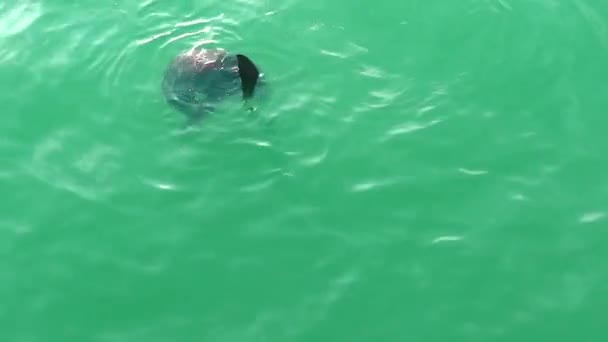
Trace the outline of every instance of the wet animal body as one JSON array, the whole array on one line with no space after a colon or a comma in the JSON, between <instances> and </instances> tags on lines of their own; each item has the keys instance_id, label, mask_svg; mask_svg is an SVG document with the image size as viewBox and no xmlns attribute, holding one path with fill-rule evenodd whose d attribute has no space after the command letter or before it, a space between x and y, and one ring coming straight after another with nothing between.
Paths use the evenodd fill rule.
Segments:
<instances>
[{"instance_id":1,"label":"wet animal body","mask_svg":"<svg viewBox=\"0 0 608 342\"><path fill-rule=\"evenodd\" d=\"M191 120L199 120L209 113L213 111L219 102L230 96L241 94L244 101L254 96L256 86L260 86L261 74L257 67L247 56L240 54L230 54L222 49L205 49L195 48L187 52L179 55L170 62L165 71L161 86L164 97L169 104L186 115Z\"/></svg>"}]
</instances>

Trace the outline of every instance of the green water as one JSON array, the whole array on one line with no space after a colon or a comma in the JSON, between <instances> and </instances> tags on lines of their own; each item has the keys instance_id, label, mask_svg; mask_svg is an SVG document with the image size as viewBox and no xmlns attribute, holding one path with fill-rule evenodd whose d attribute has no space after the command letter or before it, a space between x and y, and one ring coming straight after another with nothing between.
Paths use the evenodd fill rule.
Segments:
<instances>
[{"instance_id":1,"label":"green water","mask_svg":"<svg viewBox=\"0 0 608 342\"><path fill-rule=\"evenodd\" d=\"M608 143L604 137L607 125L608 2L583 0L349 1L296 0L182 1L1 1L0 8L0 342L313 341L603 341L608 337L603 327L608 295L607 279ZM264 70L272 91L251 114L243 111L237 99L193 129L183 131L184 116L168 107L160 95L160 82L165 66L175 55L201 43L247 54Z\"/></svg>"}]
</instances>

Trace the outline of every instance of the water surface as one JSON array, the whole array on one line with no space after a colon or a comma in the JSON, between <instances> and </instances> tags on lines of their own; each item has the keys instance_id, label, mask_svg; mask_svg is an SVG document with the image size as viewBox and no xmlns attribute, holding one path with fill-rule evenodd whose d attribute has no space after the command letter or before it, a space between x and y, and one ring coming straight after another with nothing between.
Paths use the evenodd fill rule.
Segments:
<instances>
[{"instance_id":1,"label":"water surface","mask_svg":"<svg viewBox=\"0 0 608 342\"><path fill-rule=\"evenodd\" d=\"M602 341L607 274L605 270L608 191L605 130L608 95L604 84L608 46L608 5L580 0L557 1L468 0L459 2L378 0L368 4L344 1L207 1L200 4L150 0L113 2L21 1L0 3L0 190L0 340L13 342L56 341L458 341ZM246 53L266 72L272 91L250 115L234 100L194 130L182 131L184 117L167 106L159 92L162 73L172 57L197 43Z\"/></svg>"}]
</instances>

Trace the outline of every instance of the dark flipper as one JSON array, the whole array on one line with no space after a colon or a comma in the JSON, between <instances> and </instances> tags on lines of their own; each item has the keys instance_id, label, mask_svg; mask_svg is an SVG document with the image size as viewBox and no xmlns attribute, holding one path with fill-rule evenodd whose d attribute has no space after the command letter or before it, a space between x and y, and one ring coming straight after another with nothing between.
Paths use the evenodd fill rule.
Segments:
<instances>
[{"instance_id":1,"label":"dark flipper","mask_svg":"<svg viewBox=\"0 0 608 342\"><path fill-rule=\"evenodd\" d=\"M236 54L239 72L241 80L243 96L244 99L247 99L253 96L255 86L256 86L259 76L259 71L253 62L247 57L240 54Z\"/></svg>"}]
</instances>

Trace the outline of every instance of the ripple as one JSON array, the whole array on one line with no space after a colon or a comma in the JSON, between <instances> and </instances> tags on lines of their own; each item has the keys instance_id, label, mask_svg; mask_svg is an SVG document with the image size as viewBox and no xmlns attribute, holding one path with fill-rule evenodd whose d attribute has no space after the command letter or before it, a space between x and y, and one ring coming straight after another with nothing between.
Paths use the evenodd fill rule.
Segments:
<instances>
[{"instance_id":1,"label":"ripple","mask_svg":"<svg viewBox=\"0 0 608 342\"><path fill-rule=\"evenodd\" d=\"M28 29L42 14L42 5L39 3L26 2L26 3L21 2L20 4L8 9L6 7L6 3L0 4L0 30L0 37L7 37L19 34Z\"/></svg>"},{"instance_id":2,"label":"ripple","mask_svg":"<svg viewBox=\"0 0 608 342\"><path fill-rule=\"evenodd\" d=\"M192 31L180 34L167 40L161 47L163 48L172 43L192 36L199 36L205 33L208 38L199 39L197 45L202 45L214 43L218 41L212 38L212 37L216 35L212 27L209 26L196 31Z\"/></svg>"},{"instance_id":3,"label":"ripple","mask_svg":"<svg viewBox=\"0 0 608 342\"><path fill-rule=\"evenodd\" d=\"M587 212L580 217L579 220L580 223L593 223L603 219L607 216L605 212Z\"/></svg>"},{"instance_id":4,"label":"ripple","mask_svg":"<svg viewBox=\"0 0 608 342\"><path fill-rule=\"evenodd\" d=\"M464 237L460 236L451 236L447 235L449 236L441 236L434 239L433 239L431 243L434 244L445 242L451 242L462 241Z\"/></svg>"},{"instance_id":5,"label":"ripple","mask_svg":"<svg viewBox=\"0 0 608 342\"><path fill-rule=\"evenodd\" d=\"M364 53L368 52L368 49L353 42L348 42L342 51L333 50L325 49L319 49L319 53L323 55L344 59L348 58Z\"/></svg>"},{"instance_id":6,"label":"ripple","mask_svg":"<svg viewBox=\"0 0 608 342\"><path fill-rule=\"evenodd\" d=\"M157 0L143 0L139 5L139 11L146 10L150 9L150 8L156 4L157 4Z\"/></svg>"},{"instance_id":7,"label":"ripple","mask_svg":"<svg viewBox=\"0 0 608 342\"><path fill-rule=\"evenodd\" d=\"M179 22L175 24L175 27L186 27L199 25L203 24L207 24L212 22L221 20L225 18L224 14L217 15L219 16L208 18L201 18L188 21L184 22Z\"/></svg>"},{"instance_id":8,"label":"ripple","mask_svg":"<svg viewBox=\"0 0 608 342\"><path fill-rule=\"evenodd\" d=\"M360 72L359 70L360 75L371 78L380 79L385 79L388 77L388 73L380 68L381 67L371 65L363 64L360 68Z\"/></svg>"},{"instance_id":9,"label":"ripple","mask_svg":"<svg viewBox=\"0 0 608 342\"><path fill-rule=\"evenodd\" d=\"M474 176L484 175L488 173L488 171L486 170L475 170L463 168L459 168L458 171L464 174Z\"/></svg>"},{"instance_id":10,"label":"ripple","mask_svg":"<svg viewBox=\"0 0 608 342\"><path fill-rule=\"evenodd\" d=\"M351 191L356 193L361 192L366 192L380 188L393 185L397 183L397 180L393 179L386 179L384 180L371 180L358 182L351 186Z\"/></svg>"},{"instance_id":11,"label":"ripple","mask_svg":"<svg viewBox=\"0 0 608 342\"><path fill-rule=\"evenodd\" d=\"M348 55L344 53L337 52L323 49L321 49L320 52L321 54L325 55L339 58L344 59L348 57Z\"/></svg>"},{"instance_id":12,"label":"ripple","mask_svg":"<svg viewBox=\"0 0 608 342\"><path fill-rule=\"evenodd\" d=\"M141 180L147 185L159 190L164 191L176 191L178 187L177 186L177 185L162 181L145 178Z\"/></svg>"},{"instance_id":13,"label":"ripple","mask_svg":"<svg viewBox=\"0 0 608 342\"><path fill-rule=\"evenodd\" d=\"M185 21L177 21L173 23L169 21L163 23L152 27L152 32L146 37L135 40L135 45L146 45L157 41L162 38L168 38L159 47L160 50L172 44L193 37L197 37L191 44L192 47L205 45L219 42L219 38L234 40L242 40L242 37L237 33L236 28L237 22L223 14L212 17L192 19Z\"/></svg>"},{"instance_id":14,"label":"ripple","mask_svg":"<svg viewBox=\"0 0 608 342\"><path fill-rule=\"evenodd\" d=\"M247 138L239 138L235 140L236 143L240 143L244 144L251 145L258 147L272 147L272 146L271 142Z\"/></svg>"},{"instance_id":15,"label":"ripple","mask_svg":"<svg viewBox=\"0 0 608 342\"><path fill-rule=\"evenodd\" d=\"M311 156L307 157L302 157L299 161L301 165L307 166L309 167L317 165L323 162L327 157L329 152L327 148L324 149L324 150Z\"/></svg>"},{"instance_id":16,"label":"ripple","mask_svg":"<svg viewBox=\"0 0 608 342\"><path fill-rule=\"evenodd\" d=\"M137 40L135 43L137 45L145 45L151 43L160 38L171 35L175 30L168 30L170 31L166 31L158 33L153 34L152 36Z\"/></svg>"},{"instance_id":17,"label":"ripple","mask_svg":"<svg viewBox=\"0 0 608 342\"><path fill-rule=\"evenodd\" d=\"M401 135L410 133L425 129L433 126L443 121L439 119L434 119L426 123L412 122L408 122L397 125L389 129L386 133L386 138L393 136Z\"/></svg>"},{"instance_id":18,"label":"ripple","mask_svg":"<svg viewBox=\"0 0 608 342\"><path fill-rule=\"evenodd\" d=\"M403 99L403 95L408 91L409 87L402 84L401 85L381 89L370 90L367 94L368 99L365 100L358 104L353 108L353 112L358 113L364 113L380 109L399 105L399 100Z\"/></svg>"},{"instance_id":19,"label":"ripple","mask_svg":"<svg viewBox=\"0 0 608 342\"><path fill-rule=\"evenodd\" d=\"M384 102L391 102L393 101L403 94L405 91L401 89L399 90L392 89L388 89L386 90L374 90L370 91L370 95L383 101Z\"/></svg>"}]
</instances>

